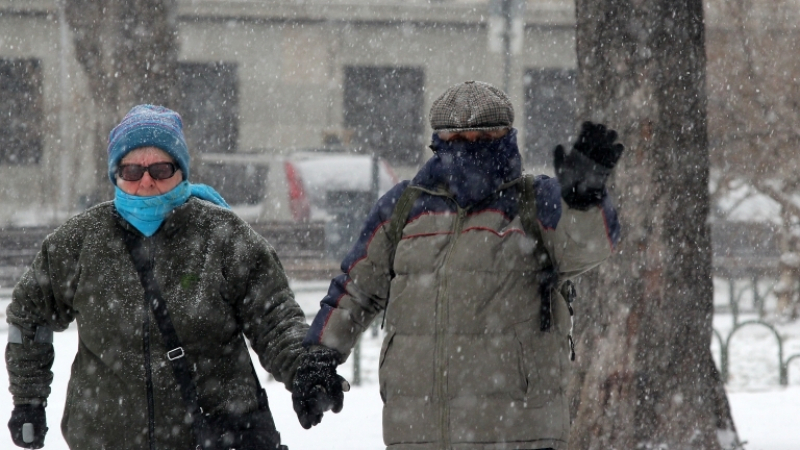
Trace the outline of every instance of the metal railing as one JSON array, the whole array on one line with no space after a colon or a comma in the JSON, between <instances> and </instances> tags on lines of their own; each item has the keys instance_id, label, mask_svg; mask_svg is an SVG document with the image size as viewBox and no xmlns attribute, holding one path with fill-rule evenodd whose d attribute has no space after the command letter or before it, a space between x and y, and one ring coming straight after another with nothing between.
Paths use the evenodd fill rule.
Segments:
<instances>
[{"instance_id":1,"label":"metal railing","mask_svg":"<svg viewBox=\"0 0 800 450\"><path fill-rule=\"evenodd\" d=\"M758 277L754 276L750 278L751 284L747 289L741 289L737 291L734 278L728 278L729 292L729 304L733 321L733 327L725 338L717 329L713 329L714 334L717 338L720 346L720 374L724 383L728 382L729 378L730 344L733 337L739 330L747 326L759 325L768 329L775 336L778 346L778 352L777 356L779 372L779 382L781 386L788 386L789 365L795 359L800 358L800 353L793 354L784 360L784 340L774 325L762 320L765 312L765 300L774 290L774 284L770 286L763 292L759 291ZM759 319L749 320L739 322L741 309L739 304L748 289L752 289L754 311L758 314Z\"/></svg>"},{"instance_id":2,"label":"metal railing","mask_svg":"<svg viewBox=\"0 0 800 450\"><path fill-rule=\"evenodd\" d=\"M714 329L714 334L718 339L720 347L720 372L723 382L727 383L729 379L729 354L730 342L735 333L742 328L749 325L760 325L770 330L776 338L778 346L779 383L783 386L788 386L788 372L789 364L796 358L800 358L800 353L791 355L786 359L783 358L783 347L784 343L782 338L775 327L761 320L749 320L735 325L728 334L727 338L723 339L721 333Z\"/></svg>"}]
</instances>

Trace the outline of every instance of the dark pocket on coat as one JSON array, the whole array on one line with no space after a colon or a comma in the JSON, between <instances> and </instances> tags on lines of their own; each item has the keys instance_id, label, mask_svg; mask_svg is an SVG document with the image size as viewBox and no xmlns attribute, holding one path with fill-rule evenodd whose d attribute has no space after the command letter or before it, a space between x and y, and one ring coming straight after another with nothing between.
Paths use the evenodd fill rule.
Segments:
<instances>
[{"instance_id":1,"label":"dark pocket on coat","mask_svg":"<svg viewBox=\"0 0 800 450\"><path fill-rule=\"evenodd\" d=\"M565 375L563 368L563 361L565 357L563 345L565 341L564 336L555 330L544 332L537 327L538 321L526 321L515 325L514 329L521 347L521 367L526 384L525 401L528 407L541 407L551 402L561 393L562 379Z\"/></svg>"}]
</instances>

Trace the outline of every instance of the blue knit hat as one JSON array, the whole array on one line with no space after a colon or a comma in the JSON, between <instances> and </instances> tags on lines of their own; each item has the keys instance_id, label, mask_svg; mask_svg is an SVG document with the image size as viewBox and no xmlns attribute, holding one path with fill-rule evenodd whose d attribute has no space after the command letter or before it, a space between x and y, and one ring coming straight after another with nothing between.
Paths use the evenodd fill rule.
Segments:
<instances>
[{"instance_id":1,"label":"blue knit hat","mask_svg":"<svg viewBox=\"0 0 800 450\"><path fill-rule=\"evenodd\" d=\"M145 104L133 107L116 127L111 132L109 136L108 155L108 174L112 183L116 185L116 179L115 174L117 167L126 154L137 148L153 146L163 150L173 158L182 172L184 181L188 179L190 158L182 129L182 121L179 114L165 107Z\"/></svg>"}]
</instances>

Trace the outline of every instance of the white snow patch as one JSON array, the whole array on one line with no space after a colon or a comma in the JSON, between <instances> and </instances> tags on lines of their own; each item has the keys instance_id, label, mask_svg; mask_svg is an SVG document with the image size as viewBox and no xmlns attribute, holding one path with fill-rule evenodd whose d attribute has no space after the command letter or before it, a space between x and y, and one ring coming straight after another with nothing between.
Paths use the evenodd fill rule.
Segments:
<instances>
[{"instance_id":1,"label":"white snow patch","mask_svg":"<svg viewBox=\"0 0 800 450\"><path fill-rule=\"evenodd\" d=\"M779 387L777 369L777 348L774 337L769 330L753 327L736 334L731 346L730 362L731 378L727 390L735 425L740 441L746 442L746 450L797 450L800 446L800 429L796 422L800 414L800 362L794 361L790 368L789 387ZM345 396L344 410L338 414L326 413L321 424L307 431L301 427L292 408L291 395L281 384L269 379L263 370L258 370L263 383L267 389L273 414L284 443L293 449L324 448L331 450L371 450L384 448L381 426L382 408L378 384L378 359L383 333L368 331L362 337L361 386L354 386ZM50 450L68 450L59 429L71 364L77 348L77 329L74 325L66 331L55 335L56 360L52 369L55 375L47 411L50 430L46 440L46 448ZM329 284L328 279L312 282L291 282L298 300L309 318L314 316ZM779 332L785 338L784 357L800 352L800 321L779 325ZM12 409L12 400L7 388L7 372L0 367L0 423L7 423ZM733 327L730 313L716 313L713 324L724 336ZM15 448L4 426L0 433L0 448ZM345 377L352 380L354 357L338 370ZM733 443L733 434L729 428L718 432L721 443ZM715 291L715 305L727 304L727 294L722 288ZM711 350L718 364L719 348L715 339ZM0 311L4 312L9 301L0 299ZM6 325L4 319L0 323L0 334L5 333Z\"/></svg>"}]
</instances>

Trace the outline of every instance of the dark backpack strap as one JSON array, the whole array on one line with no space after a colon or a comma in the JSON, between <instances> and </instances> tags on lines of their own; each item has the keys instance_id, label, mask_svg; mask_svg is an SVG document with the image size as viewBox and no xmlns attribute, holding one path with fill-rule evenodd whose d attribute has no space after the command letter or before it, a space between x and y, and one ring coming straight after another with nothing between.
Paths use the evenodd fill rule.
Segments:
<instances>
[{"instance_id":1,"label":"dark backpack strap","mask_svg":"<svg viewBox=\"0 0 800 450\"><path fill-rule=\"evenodd\" d=\"M391 276L393 279L395 275L394 268L394 261L396 249L402 237L402 232L408 219L408 216L415 202L423 191L408 185L399 198L394 208L386 231L387 237L391 245L389 266ZM381 325L382 330L384 326L388 303L384 309Z\"/></svg>"},{"instance_id":2,"label":"dark backpack strap","mask_svg":"<svg viewBox=\"0 0 800 450\"><path fill-rule=\"evenodd\" d=\"M527 236L536 240L536 246L534 249L534 254L537 260L543 267L555 266L544 243L544 240L538 225L536 199L536 194L534 185L535 177L529 174L524 174L519 184L520 190L520 196L518 202L518 209L523 228Z\"/></svg>"},{"instance_id":3,"label":"dark backpack strap","mask_svg":"<svg viewBox=\"0 0 800 450\"><path fill-rule=\"evenodd\" d=\"M577 292L575 285L571 280L567 280L562 283L561 290L562 296L566 299L571 321L571 323L574 316L574 309L572 305L576 298ZM570 349L570 357L571 361L575 361L575 345L572 333L572 328L573 324L572 323L568 337Z\"/></svg>"},{"instance_id":4,"label":"dark backpack strap","mask_svg":"<svg viewBox=\"0 0 800 450\"><path fill-rule=\"evenodd\" d=\"M549 331L552 325L552 313L553 295L559 284L558 269L544 243L544 239L537 222L536 194L534 185L535 177L529 174L524 174L520 184L518 207L520 218L526 235L535 240L534 257L542 266L539 283L539 292L541 300L540 321L540 330Z\"/></svg>"},{"instance_id":5,"label":"dark backpack strap","mask_svg":"<svg viewBox=\"0 0 800 450\"><path fill-rule=\"evenodd\" d=\"M423 191L408 185L400 196L394 209L386 232L390 242L391 242L393 251L399 243L402 237L402 231L406 224L410 212L415 202ZM393 259L394 252L391 257Z\"/></svg>"},{"instance_id":6,"label":"dark backpack strap","mask_svg":"<svg viewBox=\"0 0 800 450\"><path fill-rule=\"evenodd\" d=\"M548 331L552 324L552 305L554 292L559 288L567 303L570 315L574 315L573 303L576 297L576 289L571 279L561 282L558 275L558 270L544 243L543 237L537 223L536 198L534 183L536 177L526 173L519 184L520 188L519 207L519 213L525 234L536 240L536 246L534 250L534 256L542 265L543 269L540 275L540 285L539 289L541 301L541 322L540 327L542 331ZM571 330L569 334L570 354L570 360L575 360L574 343Z\"/></svg>"},{"instance_id":7,"label":"dark backpack strap","mask_svg":"<svg viewBox=\"0 0 800 450\"><path fill-rule=\"evenodd\" d=\"M418 199L422 192L421 190L411 186L407 186L399 198L393 211L386 231L387 237L391 245L390 266L390 272L393 279L395 274L393 268L396 249L402 237L402 232L408 219L408 216L416 200Z\"/></svg>"}]
</instances>

